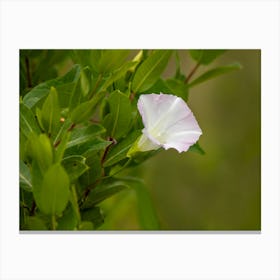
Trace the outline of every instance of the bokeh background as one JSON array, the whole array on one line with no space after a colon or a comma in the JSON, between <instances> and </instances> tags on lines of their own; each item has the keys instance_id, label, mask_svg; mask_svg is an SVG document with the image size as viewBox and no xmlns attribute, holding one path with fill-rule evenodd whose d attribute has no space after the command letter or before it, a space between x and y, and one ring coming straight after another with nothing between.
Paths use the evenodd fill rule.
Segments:
<instances>
[{"instance_id":1,"label":"bokeh background","mask_svg":"<svg viewBox=\"0 0 280 280\"><path fill-rule=\"evenodd\" d=\"M203 155L193 152L179 153L174 150L163 151L140 166L129 171L133 174L137 174L144 179L160 223L160 228L164 230L261 230L261 50L228 50L209 66L201 66L192 78L194 78L208 69L233 63L238 61L242 66L241 70L220 76L195 87L190 90L188 105L192 110L203 132L199 142L207 154ZM102 203L101 207L104 211L105 222L101 229L136 230L140 228L137 216L138 208L135 194L132 190L122 192ZM62 50L49 56L47 51L33 52L35 62L34 73L44 73L39 77L33 76L37 83L62 75L69 70L73 63L70 56L66 60ZM185 74L189 73L195 64L185 50L180 51L181 66ZM171 60L164 74L165 78L175 74L175 61ZM48 71L35 71L41 65L49 65ZM21 82L21 89L29 87Z\"/></svg>"}]
</instances>

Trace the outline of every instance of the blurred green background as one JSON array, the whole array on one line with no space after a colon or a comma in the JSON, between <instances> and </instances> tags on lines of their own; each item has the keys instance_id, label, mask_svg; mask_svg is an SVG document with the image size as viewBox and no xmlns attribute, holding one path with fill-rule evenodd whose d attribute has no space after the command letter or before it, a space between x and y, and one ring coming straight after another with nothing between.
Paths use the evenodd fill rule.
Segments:
<instances>
[{"instance_id":1,"label":"blurred green background","mask_svg":"<svg viewBox=\"0 0 280 280\"><path fill-rule=\"evenodd\" d=\"M243 66L241 70L220 76L195 87L190 90L188 104L195 116L203 132L199 142L207 154L203 155L191 152L179 154L176 150L162 151L139 167L129 171L140 175L144 180L149 191L160 223L161 229L166 230L261 230L261 50L229 50L213 62L210 66L201 66L192 78L197 77L206 70L218 66L239 62ZM140 228L137 217L137 201L134 191L124 191L105 201L101 205L105 215L105 223L100 229L109 229L132 230ZM55 69L62 76L72 65L71 59L60 61L60 54L58 51L57 60L50 61L51 71L46 71L47 77L40 78L44 80L56 77ZM195 64L186 51L180 51L183 73L188 74ZM172 58L163 76L170 77L175 73L175 62ZM35 59L41 60L40 55Z\"/></svg>"}]
</instances>

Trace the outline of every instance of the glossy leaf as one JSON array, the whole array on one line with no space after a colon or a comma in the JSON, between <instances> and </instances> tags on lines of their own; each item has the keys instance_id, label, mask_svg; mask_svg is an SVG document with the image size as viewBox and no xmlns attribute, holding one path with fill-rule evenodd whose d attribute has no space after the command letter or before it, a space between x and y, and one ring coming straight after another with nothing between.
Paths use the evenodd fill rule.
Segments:
<instances>
[{"instance_id":1,"label":"glossy leaf","mask_svg":"<svg viewBox=\"0 0 280 280\"><path fill-rule=\"evenodd\" d=\"M31 176L29 167L21 160L20 161L20 187L21 187L27 191L32 191L32 189Z\"/></svg>"},{"instance_id":2,"label":"glossy leaf","mask_svg":"<svg viewBox=\"0 0 280 280\"><path fill-rule=\"evenodd\" d=\"M86 158L82 156L78 155L72 155L74 156L69 156L64 158L61 163L64 168L68 174L70 181L73 181L79 177L90 168L86 165Z\"/></svg>"},{"instance_id":3,"label":"glossy leaf","mask_svg":"<svg viewBox=\"0 0 280 280\"><path fill-rule=\"evenodd\" d=\"M70 184L69 178L65 170L60 164L56 163L49 168L45 174L42 183L41 189L37 197L36 202L40 210L44 213L48 215L58 215L62 213L66 206L69 200L69 182Z\"/></svg>"},{"instance_id":4,"label":"glossy leaf","mask_svg":"<svg viewBox=\"0 0 280 280\"><path fill-rule=\"evenodd\" d=\"M122 66L122 67L114 71L106 80L103 84L101 88L101 90L105 90L116 81L124 76L127 72L129 70L139 63L136 61L130 61L126 63Z\"/></svg>"},{"instance_id":5,"label":"glossy leaf","mask_svg":"<svg viewBox=\"0 0 280 280\"><path fill-rule=\"evenodd\" d=\"M74 146L81 145L85 143L93 140L96 136L100 135L105 132L105 131L104 127L98 124L90 124L90 125L82 127L77 127L73 130L69 141L67 145L67 148L73 147Z\"/></svg>"},{"instance_id":6,"label":"glossy leaf","mask_svg":"<svg viewBox=\"0 0 280 280\"><path fill-rule=\"evenodd\" d=\"M94 138L90 141L80 144L70 147L65 150L64 156L74 155L78 155L92 152L101 151L111 144L111 141L107 141L97 137L95 138Z\"/></svg>"},{"instance_id":7,"label":"glossy leaf","mask_svg":"<svg viewBox=\"0 0 280 280\"><path fill-rule=\"evenodd\" d=\"M225 52L225 50L212 50L208 49L210 50L191 50L189 51L192 58L199 63L204 65L208 65L209 64L213 61L219 56Z\"/></svg>"},{"instance_id":8,"label":"glossy leaf","mask_svg":"<svg viewBox=\"0 0 280 280\"><path fill-rule=\"evenodd\" d=\"M94 110L95 108L104 96L104 92L100 92L93 96L93 98L89 101L83 102L74 109L71 114L71 118L72 122L76 124L85 121L89 120L93 115L94 114Z\"/></svg>"},{"instance_id":9,"label":"glossy leaf","mask_svg":"<svg viewBox=\"0 0 280 280\"><path fill-rule=\"evenodd\" d=\"M130 52L130 50L103 50L102 49L101 54L98 64L98 72L102 73L106 73L111 72L122 66L125 60L129 54Z\"/></svg>"},{"instance_id":10,"label":"glossy leaf","mask_svg":"<svg viewBox=\"0 0 280 280\"><path fill-rule=\"evenodd\" d=\"M47 136L46 134L41 134L39 135L31 135L29 138L27 145L28 154L32 157L31 158L37 162L39 166L42 173L44 173L49 167L52 164L53 160L53 151L52 146L50 140Z\"/></svg>"},{"instance_id":11,"label":"glossy leaf","mask_svg":"<svg viewBox=\"0 0 280 280\"><path fill-rule=\"evenodd\" d=\"M20 131L28 138L31 133L38 134L40 133L40 129L36 121L35 115L33 113L27 106L22 103L20 103Z\"/></svg>"},{"instance_id":12,"label":"glossy leaf","mask_svg":"<svg viewBox=\"0 0 280 280\"><path fill-rule=\"evenodd\" d=\"M131 106L129 98L125 95L119 91L114 91L116 92L111 93L108 99L109 106L110 108L110 112L104 119L104 125L107 130L107 134L113 138L118 139L123 136L127 133L131 123Z\"/></svg>"},{"instance_id":13,"label":"glossy leaf","mask_svg":"<svg viewBox=\"0 0 280 280\"><path fill-rule=\"evenodd\" d=\"M194 86L204 82L208 80L224 74L237 70L239 70L243 67L238 63L234 63L229 65L215 68L208 71L204 73L190 83L188 86L190 88Z\"/></svg>"},{"instance_id":14,"label":"glossy leaf","mask_svg":"<svg viewBox=\"0 0 280 280\"><path fill-rule=\"evenodd\" d=\"M127 153L130 148L137 139L138 137L141 133L141 131L137 130L138 131L134 131L131 133L119 143L118 143L110 149L108 153L105 161L103 166L106 167L112 166L113 165L126 158L127 157Z\"/></svg>"},{"instance_id":15,"label":"glossy leaf","mask_svg":"<svg viewBox=\"0 0 280 280\"><path fill-rule=\"evenodd\" d=\"M28 108L32 108L36 106L41 106L44 100L49 92L51 87L55 87L58 93L59 98L59 102L62 107L67 107L69 102L69 97L75 85L75 82L79 79L81 69L79 65L74 65L72 69L68 73L61 77L42 83L35 87L23 97L23 102Z\"/></svg>"},{"instance_id":16,"label":"glossy leaf","mask_svg":"<svg viewBox=\"0 0 280 280\"><path fill-rule=\"evenodd\" d=\"M61 126L60 117L60 107L58 102L58 98L56 90L54 87L51 87L50 91L42 107L41 114L41 121L45 132L49 135L53 135L58 131L60 126Z\"/></svg>"},{"instance_id":17,"label":"glossy leaf","mask_svg":"<svg viewBox=\"0 0 280 280\"><path fill-rule=\"evenodd\" d=\"M172 51L168 50L156 50L142 63L136 71L135 75L132 82L132 91L136 93L144 92L145 91L154 85L164 70L169 60Z\"/></svg>"}]
</instances>

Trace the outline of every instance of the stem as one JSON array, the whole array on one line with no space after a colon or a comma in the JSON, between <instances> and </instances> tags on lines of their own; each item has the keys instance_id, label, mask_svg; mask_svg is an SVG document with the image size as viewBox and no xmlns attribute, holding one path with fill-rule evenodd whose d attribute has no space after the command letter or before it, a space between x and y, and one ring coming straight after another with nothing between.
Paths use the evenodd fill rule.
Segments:
<instances>
[{"instance_id":1,"label":"stem","mask_svg":"<svg viewBox=\"0 0 280 280\"><path fill-rule=\"evenodd\" d=\"M27 83L29 89L30 87L31 89L32 85L30 70L30 65L28 57L25 57L26 72L27 74Z\"/></svg>"},{"instance_id":2,"label":"stem","mask_svg":"<svg viewBox=\"0 0 280 280\"><path fill-rule=\"evenodd\" d=\"M52 230L56 230L56 220L55 215L52 215L51 219L52 225L51 223L52 227Z\"/></svg>"},{"instance_id":3,"label":"stem","mask_svg":"<svg viewBox=\"0 0 280 280\"><path fill-rule=\"evenodd\" d=\"M200 65L200 62L197 62L197 64L195 66L191 71L187 77L186 76L185 83L188 83L191 78L194 74Z\"/></svg>"}]
</instances>

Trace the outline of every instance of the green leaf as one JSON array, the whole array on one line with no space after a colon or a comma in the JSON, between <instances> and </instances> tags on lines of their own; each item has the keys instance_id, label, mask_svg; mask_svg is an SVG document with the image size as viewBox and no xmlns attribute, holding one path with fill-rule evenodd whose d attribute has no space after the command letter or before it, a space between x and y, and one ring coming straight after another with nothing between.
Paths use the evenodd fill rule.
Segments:
<instances>
[{"instance_id":1,"label":"green leaf","mask_svg":"<svg viewBox=\"0 0 280 280\"><path fill-rule=\"evenodd\" d=\"M23 97L23 102L28 108L32 108L36 106L40 106L43 102L49 92L51 87L55 87L58 93L59 100L59 104L63 107L67 107L69 102L69 98L78 79L79 78L81 69L79 65L74 65L72 69L68 73L61 77L42 83L35 87Z\"/></svg>"},{"instance_id":2,"label":"green leaf","mask_svg":"<svg viewBox=\"0 0 280 280\"><path fill-rule=\"evenodd\" d=\"M27 165L21 160L20 161L20 187L21 187L27 191L32 191L32 189L31 176L30 171Z\"/></svg>"},{"instance_id":3,"label":"green leaf","mask_svg":"<svg viewBox=\"0 0 280 280\"><path fill-rule=\"evenodd\" d=\"M94 229L96 229L104 223L104 216L103 216L99 207L92 207L94 208L87 209L83 211L82 210L81 216L82 214L82 220L84 220L92 222L94 226Z\"/></svg>"},{"instance_id":4,"label":"green leaf","mask_svg":"<svg viewBox=\"0 0 280 280\"><path fill-rule=\"evenodd\" d=\"M94 224L93 226L92 222L88 221L82 221L80 224L78 229L81 230L93 230L94 228Z\"/></svg>"},{"instance_id":5,"label":"green leaf","mask_svg":"<svg viewBox=\"0 0 280 280\"><path fill-rule=\"evenodd\" d=\"M108 135L116 139L118 139L123 136L127 133L130 127L131 121L131 104L129 98L125 95L119 91L114 91L116 92L111 93L108 99L109 106L110 108L110 112L104 119L104 125L107 130Z\"/></svg>"},{"instance_id":6,"label":"green leaf","mask_svg":"<svg viewBox=\"0 0 280 280\"><path fill-rule=\"evenodd\" d=\"M208 65L209 64L213 61L219 56L225 52L227 50L191 50L189 51L192 58L199 63L204 65Z\"/></svg>"},{"instance_id":7,"label":"green leaf","mask_svg":"<svg viewBox=\"0 0 280 280\"><path fill-rule=\"evenodd\" d=\"M56 163L49 168L45 174L43 178L42 185L37 197L35 197L36 203L41 211L45 214L50 215L57 215L61 214L66 207L69 200L69 186L70 182L67 174L63 167L58 163Z\"/></svg>"},{"instance_id":8,"label":"green leaf","mask_svg":"<svg viewBox=\"0 0 280 280\"><path fill-rule=\"evenodd\" d=\"M186 102L188 98L188 86L184 81L176 79L168 79L167 81L166 79L166 84L170 90L169 93L171 93L177 96L183 98Z\"/></svg>"},{"instance_id":9,"label":"green leaf","mask_svg":"<svg viewBox=\"0 0 280 280\"><path fill-rule=\"evenodd\" d=\"M136 71L135 75L132 82L132 91L136 93L143 92L145 91L154 85L164 70L168 62L171 55L172 51L168 50L157 50L152 53L139 67Z\"/></svg>"},{"instance_id":10,"label":"green leaf","mask_svg":"<svg viewBox=\"0 0 280 280\"><path fill-rule=\"evenodd\" d=\"M89 195L85 201L82 207L84 209L91 208L97 204L123 190L128 188L128 186L124 181L113 179L108 179L104 180L98 185L93 189L91 191Z\"/></svg>"},{"instance_id":11,"label":"green leaf","mask_svg":"<svg viewBox=\"0 0 280 280\"><path fill-rule=\"evenodd\" d=\"M50 140L47 136L46 134L34 135L34 134L29 137L27 145L28 154L32 157L31 158L37 162L39 166L42 173L44 173L49 167L52 164L53 160L53 151L52 146Z\"/></svg>"},{"instance_id":12,"label":"green leaf","mask_svg":"<svg viewBox=\"0 0 280 280\"><path fill-rule=\"evenodd\" d=\"M69 205L65 210L63 213L63 216L58 219L57 220L57 230L73 230L77 227L78 223L79 222L77 218L74 210L72 205Z\"/></svg>"},{"instance_id":13,"label":"green leaf","mask_svg":"<svg viewBox=\"0 0 280 280\"><path fill-rule=\"evenodd\" d=\"M125 60L129 54L130 52L130 50L102 50L101 52L101 56L98 65L98 72L102 73L106 73L111 72L122 66Z\"/></svg>"},{"instance_id":14,"label":"green leaf","mask_svg":"<svg viewBox=\"0 0 280 280\"><path fill-rule=\"evenodd\" d=\"M134 131L125 138L119 143L118 143L110 149L105 160L103 165L104 167L108 167L113 165L126 158L127 157L127 153L130 148L137 139L141 132L140 130L135 130L137 131Z\"/></svg>"},{"instance_id":15,"label":"green leaf","mask_svg":"<svg viewBox=\"0 0 280 280\"><path fill-rule=\"evenodd\" d=\"M159 78L155 84L147 90L144 92L142 93L148 93L146 94L153 93L163 93L167 94L172 93L169 91L171 91L169 87L168 87L166 83L163 79Z\"/></svg>"},{"instance_id":16,"label":"green leaf","mask_svg":"<svg viewBox=\"0 0 280 280\"><path fill-rule=\"evenodd\" d=\"M201 147L197 141L195 144L190 147L188 151L190 151L198 153L202 155L206 154L205 153L205 152Z\"/></svg>"},{"instance_id":17,"label":"green leaf","mask_svg":"<svg viewBox=\"0 0 280 280\"><path fill-rule=\"evenodd\" d=\"M135 66L135 65L139 63L136 61L128 61L120 68L116 70L109 76L101 87L101 90L105 90L116 81L123 77L127 72L130 69Z\"/></svg>"},{"instance_id":18,"label":"green leaf","mask_svg":"<svg viewBox=\"0 0 280 280\"><path fill-rule=\"evenodd\" d=\"M45 131L49 135L53 135L58 131L60 126L61 126L60 119L60 107L58 102L58 98L56 90L54 87L51 87L49 94L46 99L43 105L41 112L41 120L43 127Z\"/></svg>"},{"instance_id":19,"label":"green leaf","mask_svg":"<svg viewBox=\"0 0 280 280\"><path fill-rule=\"evenodd\" d=\"M238 63L234 63L226 66L219 67L209 70L191 82L188 86L190 88L194 86L204 82L208 80L218 76L224 74L237 70L239 70L243 67Z\"/></svg>"},{"instance_id":20,"label":"green leaf","mask_svg":"<svg viewBox=\"0 0 280 280\"><path fill-rule=\"evenodd\" d=\"M86 163L88 167L89 165L89 170L88 170L81 176L79 180L83 185L88 186L93 184L101 177L102 173L102 169L100 156L95 153L92 154L88 153L90 155L85 155L86 157Z\"/></svg>"},{"instance_id":21,"label":"green leaf","mask_svg":"<svg viewBox=\"0 0 280 280\"><path fill-rule=\"evenodd\" d=\"M89 120L93 115L94 114L94 110L95 108L104 96L105 95L103 91L99 92L95 95L93 97L90 101L83 102L74 109L71 114L71 118L72 122L76 124L85 121Z\"/></svg>"},{"instance_id":22,"label":"green leaf","mask_svg":"<svg viewBox=\"0 0 280 280\"><path fill-rule=\"evenodd\" d=\"M146 187L142 181L136 178L128 177L127 177L123 179L127 182L132 186L136 193L137 199L139 220L141 227L145 230L159 230L160 226L156 212L149 192Z\"/></svg>"},{"instance_id":23,"label":"green leaf","mask_svg":"<svg viewBox=\"0 0 280 280\"><path fill-rule=\"evenodd\" d=\"M82 127L77 127L73 130L69 141L67 145L67 148L73 147L74 146L81 145L85 143L93 140L96 136L100 135L105 132L105 128L102 126L98 124L90 124L90 125Z\"/></svg>"},{"instance_id":24,"label":"green leaf","mask_svg":"<svg viewBox=\"0 0 280 280\"><path fill-rule=\"evenodd\" d=\"M26 224L24 226L24 230L48 230L48 229L46 225L43 220L35 216L30 216L26 217Z\"/></svg>"},{"instance_id":25,"label":"green leaf","mask_svg":"<svg viewBox=\"0 0 280 280\"><path fill-rule=\"evenodd\" d=\"M65 151L64 156L74 155L85 154L93 152L105 150L104 149L111 144L111 141L107 141L100 138L94 138L94 139L88 142L68 148Z\"/></svg>"},{"instance_id":26,"label":"green leaf","mask_svg":"<svg viewBox=\"0 0 280 280\"><path fill-rule=\"evenodd\" d=\"M40 129L36 121L35 117L33 113L27 106L22 103L20 103L20 130L27 138L29 137L31 133L39 134L40 133Z\"/></svg>"},{"instance_id":27,"label":"green leaf","mask_svg":"<svg viewBox=\"0 0 280 280\"><path fill-rule=\"evenodd\" d=\"M78 155L72 155L74 156L69 156L64 158L61 163L64 168L68 174L70 181L73 181L79 177L90 168L86 165L86 158L82 156Z\"/></svg>"}]
</instances>

